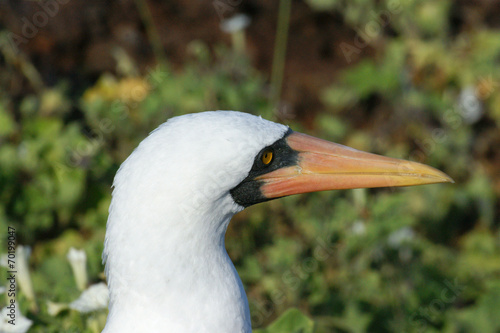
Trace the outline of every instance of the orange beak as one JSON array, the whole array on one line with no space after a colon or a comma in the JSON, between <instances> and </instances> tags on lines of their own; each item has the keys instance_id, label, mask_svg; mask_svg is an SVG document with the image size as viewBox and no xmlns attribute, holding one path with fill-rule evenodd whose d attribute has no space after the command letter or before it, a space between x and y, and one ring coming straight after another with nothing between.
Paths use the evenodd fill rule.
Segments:
<instances>
[{"instance_id":1,"label":"orange beak","mask_svg":"<svg viewBox=\"0 0 500 333\"><path fill-rule=\"evenodd\" d=\"M267 198L277 198L295 194L328 190L379 187L407 186L449 182L455 182L444 173L434 168L419 163L381 156L356 150L348 147L299 133L294 132L286 138L288 146L298 152L298 161L296 165L281 168L254 178L261 182L261 192Z\"/></svg>"}]
</instances>

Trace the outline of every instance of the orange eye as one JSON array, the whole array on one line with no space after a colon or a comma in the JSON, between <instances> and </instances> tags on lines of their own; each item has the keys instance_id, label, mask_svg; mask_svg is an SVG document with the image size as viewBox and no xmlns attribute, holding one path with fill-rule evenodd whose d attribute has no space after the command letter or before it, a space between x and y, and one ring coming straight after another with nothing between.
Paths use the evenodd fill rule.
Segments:
<instances>
[{"instance_id":1,"label":"orange eye","mask_svg":"<svg viewBox=\"0 0 500 333\"><path fill-rule=\"evenodd\" d=\"M264 165L267 165L272 161L273 157L273 152L269 150L267 150L262 154L262 158L261 158Z\"/></svg>"}]
</instances>

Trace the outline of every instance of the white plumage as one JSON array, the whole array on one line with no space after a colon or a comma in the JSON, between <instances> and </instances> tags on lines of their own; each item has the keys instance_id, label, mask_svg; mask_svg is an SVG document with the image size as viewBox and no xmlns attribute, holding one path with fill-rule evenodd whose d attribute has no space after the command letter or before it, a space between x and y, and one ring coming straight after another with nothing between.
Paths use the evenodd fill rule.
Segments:
<instances>
[{"instance_id":1,"label":"white plumage","mask_svg":"<svg viewBox=\"0 0 500 333\"><path fill-rule=\"evenodd\" d=\"M150 134L123 163L115 177L113 195L108 218L104 253L110 298L110 309L104 333L152 332L187 333L229 333L252 332L248 302L241 281L225 249L224 236L231 217L245 207L260 202L293 194L324 190L364 187L403 186L453 181L439 170L417 163L399 160L362 152L340 145L291 131L286 127L249 114L229 111L217 111L187 115L171 119Z\"/></svg>"},{"instance_id":2,"label":"white plumage","mask_svg":"<svg viewBox=\"0 0 500 333\"><path fill-rule=\"evenodd\" d=\"M121 166L115 178L112 202L107 227L104 255L110 295L110 310L105 332L251 332L250 317L247 299L240 280L224 246L224 235L231 217L244 208L234 202L229 192L247 176L256 154L264 147L276 141L287 131L287 127L246 113L218 111L193 114L171 119L150 134Z\"/></svg>"}]
</instances>

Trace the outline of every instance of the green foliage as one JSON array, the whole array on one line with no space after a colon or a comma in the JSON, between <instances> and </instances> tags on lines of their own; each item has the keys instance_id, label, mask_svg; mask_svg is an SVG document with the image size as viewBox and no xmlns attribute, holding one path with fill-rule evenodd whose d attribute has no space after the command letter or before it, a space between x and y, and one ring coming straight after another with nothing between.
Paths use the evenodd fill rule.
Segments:
<instances>
[{"instance_id":1,"label":"green foliage","mask_svg":"<svg viewBox=\"0 0 500 333\"><path fill-rule=\"evenodd\" d=\"M265 329L255 330L254 333L313 333L314 327L314 322L309 318L302 313L297 308L293 308L286 311L281 317L271 324Z\"/></svg>"},{"instance_id":2,"label":"green foliage","mask_svg":"<svg viewBox=\"0 0 500 333\"><path fill-rule=\"evenodd\" d=\"M450 1L406 1L394 9L389 1L366 1L311 0L307 2L318 10L333 10L342 13L347 23L361 33L383 10L393 9L388 24L395 33L378 32L358 53L371 49L374 56L349 64L333 85L321 93L327 109L316 117L312 134L358 148L396 157L411 159L438 167L455 178L457 184L424 186L415 188L341 191L294 196L252 207L237 215L229 228L226 244L248 293L254 327L260 332L498 332L500 325L496 311L500 306L500 240L498 217L498 187L492 175L499 167L489 165L490 148L497 144L500 122L500 33L483 28L450 35ZM16 227L19 243L31 245L30 270L39 311L31 309L21 288L21 311L34 322L32 332L100 332L107 311L103 309L86 315L66 308L56 315L50 315L48 301L67 304L80 296L66 256L70 247L83 248L87 255L87 269L91 284L104 280L101 256L113 176L121 163L150 131L171 116L204 110L231 109L255 113L272 120L280 119L269 102L265 79L243 56L221 47L212 55L202 43L192 42L184 69L177 71L165 64L139 73L132 60L120 53L118 74L105 73L79 96L70 96L63 84L16 100L0 92L0 230ZM301 123L291 123L295 129L301 129Z\"/></svg>"}]
</instances>

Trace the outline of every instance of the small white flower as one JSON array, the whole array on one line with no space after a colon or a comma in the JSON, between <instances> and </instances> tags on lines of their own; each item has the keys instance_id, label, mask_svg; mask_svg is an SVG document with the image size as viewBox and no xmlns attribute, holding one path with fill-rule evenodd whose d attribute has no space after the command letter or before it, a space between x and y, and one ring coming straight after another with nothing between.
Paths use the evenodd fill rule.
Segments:
<instances>
[{"instance_id":1,"label":"small white flower","mask_svg":"<svg viewBox=\"0 0 500 333\"><path fill-rule=\"evenodd\" d=\"M7 254L2 254L0 257L0 266L5 267L7 267L8 261L8 259Z\"/></svg>"},{"instance_id":2,"label":"small white flower","mask_svg":"<svg viewBox=\"0 0 500 333\"><path fill-rule=\"evenodd\" d=\"M5 293L6 289L6 287L0 286L0 294L1 294Z\"/></svg>"},{"instance_id":3,"label":"small white flower","mask_svg":"<svg viewBox=\"0 0 500 333\"><path fill-rule=\"evenodd\" d=\"M222 21L220 25L222 31L229 33L231 37L233 50L237 53L244 53L246 46L245 29L250 23L250 18L244 14L240 14L232 17L228 19Z\"/></svg>"},{"instance_id":4,"label":"small white flower","mask_svg":"<svg viewBox=\"0 0 500 333\"><path fill-rule=\"evenodd\" d=\"M220 25L222 31L226 32L227 33L232 33L243 30L250 24L250 18L246 15L242 14L238 14L228 19L223 20Z\"/></svg>"},{"instance_id":5,"label":"small white flower","mask_svg":"<svg viewBox=\"0 0 500 333\"><path fill-rule=\"evenodd\" d=\"M82 291L86 288L88 282L87 278L86 261L87 260L85 250L78 250L72 247L68 251L67 257L72 269L78 289Z\"/></svg>"},{"instance_id":6,"label":"small white flower","mask_svg":"<svg viewBox=\"0 0 500 333\"><path fill-rule=\"evenodd\" d=\"M393 248L398 248L401 244L414 238L415 234L415 233L412 228L408 227L403 227L391 233L388 238L388 244Z\"/></svg>"},{"instance_id":7,"label":"small white flower","mask_svg":"<svg viewBox=\"0 0 500 333\"><path fill-rule=\"evenodd\" d=\"M474 88L475 87L468 87L463 89L460 93L458 100L460 112L463 117L464 121L469 124L475 123L482 117L483 113L483 108L481 102L478 97Z\"/></svg>"},{"instance_id":8,"label":"small white flower","mask_svg":"<svg viewBox=\"0 0 500 333\"><path fill-rule=\"evenodd\" d=\"M16 251L19 251L19 248L21 248L19 255L23 255L25 260L27 260L28 261L31 255L31 247L29 246L18 245L16 249Z\"/></svg>"},{"instance_id":9,"label":"small white flower","mask_svg":"<svg viewBox=\"0 0 500 333\"><path fill-rule=\"evenodd\" d=\"M21 290L22 290L27 299L31 302L31 306L36 310L37 309L34 290L33 287L30 274L29 265L28 263L31 252L31 248L28 246L17 245L16 250L16 265L18 273L17 277L17 281Z\"/></svg>"},{"instance_id":10,"label":"small white flower","mask_svg":"<svg viewBox=\"0 0 500 333\"><path fill-rule=\"evenodd\" d=\"M109 300L109 294L107 286L104 282L100 282L102 283L95 284L89 287L87 290L83 291L79 298L71 303L70 303L69 307L82 313L86 313L106 308L108 304Z\"/></svg>"},{"instance_id":11,"label":"small white flower","mask_svg":"<svg viewBox=\"0 0 500 333\"><path fill-rule=\"evenodd\" d=\"M56 316L62 311L68 309L69 305L65 303L59 303L48 301L47 302L47 312L52 316Z\"/></svg>"},{"instance_id":12,"label":"small white flower","mask_svg":"<svg viewBox=\"0 0 500 333\"><path fill-rule=\"evenodd\" d=\"M14 305L14 309L10 309L7 307L3 308L0 313L1 316L0 321L0 332L5 333L26 333L32 324L32 321L23 316L20 311L17 303L13 303ZM10 320L14 320L15 325L9 322Z\"/></svg>"},{"instance_id":13,"label":"small white flower","mask_svg":"<svg viewBox=\"0 0 500 333\"><path fill-rule=\"evenodd\" d=\"M358 220L353 224L351 229L353 233L358 235L362 235L366 233L366 227L364 223L362 221Z\"/></svg>"}]
</instances>

